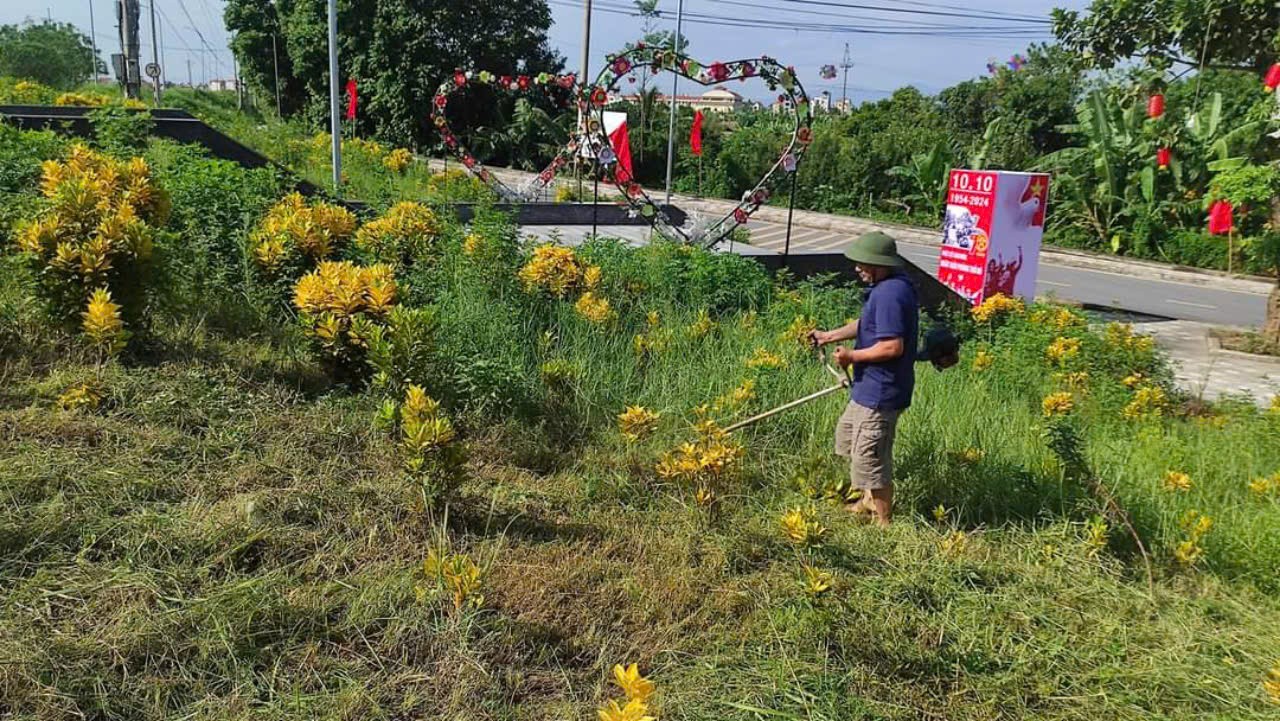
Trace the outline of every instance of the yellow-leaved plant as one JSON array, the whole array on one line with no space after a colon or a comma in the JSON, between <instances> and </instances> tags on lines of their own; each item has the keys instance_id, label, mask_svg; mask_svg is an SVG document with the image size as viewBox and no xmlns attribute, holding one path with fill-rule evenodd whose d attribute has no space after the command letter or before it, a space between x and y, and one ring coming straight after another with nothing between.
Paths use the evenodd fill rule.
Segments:
<instances>
[{"instance_id":1,"label":"yellow-leaved plant","mask_svg":"<svg viewBox=\"0 0 1280 721\"><path fill-rule=\"evenodd\" d=\"M250 252L256 264L269 273L278 273L287 266L298 265L308 268L328 258L344 246L356 231L357 221L354 215L344 208L326 203L309 204L301 194L295 192L286 196L269 210L249 237Z\"/></svg>"},{"instance_id":2,"label":"yellow-leaved plant","mask_svg":"<svg viewBox=\"0 0 1280 721\"><path fill-rule=\"evenodd\" d=\"M357 247L371 254L379 260L397 267L403 267L425 258L436 246L436 241L442 227L434 212L426 206L412 202L402 202L396 204L384 215L363 225L355 235L355 243Z\"/></svg>"},{"instance_id":3,"label":"yellow-leaved plant","mask_svg":"<svg viewBox=\"0 0 1280 721\"><path fill-rule=\"evenodd\" d=\"M121 161L76 143L62 160L46 160L41 167L41 211L16 227L13 239L39 279L36 290L54 315L67 324L78 323L96 345L113 355L123 348L127 335L122 328L137 325L143 310L143 295L157 227L167 222L170 206L167 194L154 183L149 166L141 157Z\"/></svg>"},{"instance_id":4,"label":"yellow-leaved plant","mask_svg":"<svg viewBox=\"0 0 1280 721\"><path fill-rule=\"evenodd\" d=\"M450 499L463 477L464 454L457 442L457 432L452 422L442 409L439 402L428 395L422 387L410 383L406 389L402 401L387 400L379 411L378 425L397 431L405 473L419 485L424 507Z\"/></svg>"},{"instance_id":5,"label":"yellow-leaved plant","mask_svg":"<svg viewBox=\"0 0 1280 721\"><path fill-rule=\"evenodd\" d=\"M633 663L625 667L620 664L614 666L612 671L615 684L623 691L624 699L620 704L618 700L610 699L604 702L598 711L599 721L656 721L656 717L650 715L650 700L656 689L656 685L641 674L637 664Z\"/></svg>"},{"instance_id":6,"label":"yellow-leaved plant","mask_svg":"<svg viewBox=\"0 0 1280 721\"><path fill-rule=\"evenodd\" d=\"M300 278L294 287L293 304L300 313L299 318L305 332L312 338L328 369L340 380L360 379L370 370L365 358L377 328L386 325L388 315L397 302L397 287L391 270L387 265L358 266L346 261L326 261L320 263L316 270Z\"/></svg>"}]
</instances>

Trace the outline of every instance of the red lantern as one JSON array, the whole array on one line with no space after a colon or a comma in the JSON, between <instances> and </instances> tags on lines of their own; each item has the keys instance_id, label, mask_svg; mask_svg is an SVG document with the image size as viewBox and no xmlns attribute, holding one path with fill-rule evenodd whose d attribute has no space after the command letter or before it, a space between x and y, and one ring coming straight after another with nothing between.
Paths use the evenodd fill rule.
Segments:
<instances>
[{"instance_id":1,"label":"red lantern","mask_svg":"<svg viewBox=\"0 0 1280 721\"><path fill-rule=\"evenodd\" d=\"M1274 92L1280 85L1280 63L1274 63L1268 70L1265 76L1264 85L1268 92Z\"/></svg>"},{"instance_id":2,"label":"red lantern","mask_svg":"<svg viewBox=\"0 0 1280 721\"><path fill-rule=\"evenodd\" d=\"M1171 160L1171 150L1166 147L1162 147L1157 150L1156 156L1158 168L1162 170L1169 168Z\"/></svg>"},{"instance_id":3,"label":"red lantern","mask_svg":"<svg viewBox=\"0 0 1280 721\"><path fill-rule=\"evenodd\" d=\"M1158 119L1165 113L1165 99L1163 94L1155 93L1150 96L1147 108L1148 117L1152 119Z\"/></svg>"}]
</instances>

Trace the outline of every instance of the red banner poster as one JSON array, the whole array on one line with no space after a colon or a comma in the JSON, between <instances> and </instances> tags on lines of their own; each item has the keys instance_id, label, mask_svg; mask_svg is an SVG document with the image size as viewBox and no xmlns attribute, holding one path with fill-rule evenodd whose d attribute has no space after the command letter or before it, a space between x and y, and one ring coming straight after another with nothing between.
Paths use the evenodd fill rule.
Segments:
<instances>
[{"instance_id":1,"label":"red banner poster","mask_svg":"<svg viewBox=\"0 0 1280 721\"><path fill-rule=\"evenodd\" d=\"M1035 280L1047 204L1049 175L1041 174L955 169L950 176L938 274L941 281L974 304L996 293L1032 299L1035 295Z\"/></svg>"}]
</instances>

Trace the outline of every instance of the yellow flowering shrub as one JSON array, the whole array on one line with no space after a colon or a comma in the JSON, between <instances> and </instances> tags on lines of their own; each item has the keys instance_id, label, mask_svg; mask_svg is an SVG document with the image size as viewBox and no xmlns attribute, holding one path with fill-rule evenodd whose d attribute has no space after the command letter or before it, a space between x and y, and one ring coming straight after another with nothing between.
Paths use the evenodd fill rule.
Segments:
<instances>
[{"instance_id":1,"label":"yellow flowering shrub","mask_svg":"<svg viewBox=\"0 0 1280 721\"><path fill-rule=\"evenodd\" d=\"M706 408L699 408L699 414L703 419L694 425L696 437L694 441L684 443L674 449L663 454L655 469L662 479L692 484L697 490L706 489L714 491L716 486L728 479L736 470L745 451L742 447L728 439L728 435L714 422L705 418Z\"/></svg>"},{"instance_id":2,"label":"yellow flowering shrub","mask_svg":"<svg viewBox=\"0 0 1280 721\"><path fill-rule=\"evenodd\" d=\"M1060 366L1065 364L1070 360L1079 356L1081 345L1080 339L1071 337L1057 337L1046 349L1045 356L1051 362Z\"/></svg>"},{"instance_id":3,"label":"yellow flowering shrub","mask_svg":"<svg viewBox=\"0 0 1280 721\"><path fill-rule=\"evenodd\" d=\"M692 339L697 340L705 337L715 330L717 324L711 318L707 309L704 308L699 310L694 320L687 329L687 335Z\"/></svg>"},{"instance_id":4,"label":"yellow flowering shrub","mask_svg":"<svg viewBox=\"0 0 1280 721\"><path fill-rule=\"evenodd\" d=\"M1168 409L1169 403L1166 392L1160 386L1142 385L1136 389L1133 397L1122 411L1123 417L1128 420L1147 420L1163 416Z\"/></svg>"},{"instance_id":5,"label":"yellow flowering shrub","mask_svg":"<svg viewBox=\"0 0 1280 721\"><path fill-rule=\"evenodd\" d=\"M993 354L983 348L975 354L972 366L974 371L979 372L987 370L993 366L995 358Z\"/></svg>"},{"instance_id":6,"label":"yellow flowering shrub","mask_svg":"<svg viewBox=\"0 0 1280 721\"><path fill-rule=\"evenodd\" d=\"M806 563L801 566L802 575L801 585L807 595L812 598L816 598L830 590L834 579L830 572L820 570Z\"/></svg>"},{"instance_id":7,"label":"yellow flowering shrub","mask_svg":"<svg viewBox=\"0 0 1280 721\"><path fill-rule=\"evenodd\" d=\"M607 298L598 295L593 291L587 291L581 295L574 305L575 311L581 316L593 324L600 325L608 322L616 318L616 313L612 308Z\"/></svg>"},{"instance_id":8,"label":"yellow flowering shrub","mask_svg":"<svg viewBox=\"0 0 1280 721\"><path fill-rule=\"evenodd\" d=\"M382 216L361 226L355 235L355 246L370 253L380 261L400 266L408 265L424 257L434 249L442 226L436 215L430 208L415 202L399 202Z\"/></svg>"},{"instance_id":9,"label":"yellow flowering shrub","mask_svg":"<svg viewBox=\"0 0 1280 721\"><path fill-rule=\"evenodd\" d=\"M786 366L786 359L777 353L761 347L757 347L752 354L745 362L745 364L748 368L755 369L773 370L782 368Z\"/></svg>"},{"instance_id":10,"label":"yellow flowering shrub","mask_svg":"<svg viewBox=\"0 0 1280 721\"><path fill-rule=\"evenodd\" d=\"M656 688L654 683L640 674L637 664L633 663L628 666L615 665L613 669L614 682L623 692L625 701L621 706L617 700L610 699L604 702L597 713L600 721L655 721L654 717L649 715L649 701Z\"/></svg>"},{"instance_id":11,"label":"yellow flowering shrub","mask_svg":"<svg viewBox=\"0 0 1280 721\"><path fill-rule=\"evenodd\" d=\"M466 256L471 257L475 256L482 246L483 242L483 238L478 234L473 232L466 235L463 242L462 247L463 252Z\"/></svg>"},{"instance_id":12,"label":"yellow flowering shrub","mask_svg":"<svg viewBox=\"0 0 1280 721\"><path fill-rule=\"evenodd\" d=\"M105 396L105 392L99 382L93 381L73 385L61 394L57 400L58 407L64 410L71 411L87 410L92 411L98 408Z\"/></svg>"},{"instance_id":13,"label":"yellow flowering shrub","mask_svg":"<svg viewBox=\"0 0 1280 721\"><path fill-rule=\"evenodd\" d=\"M654 431L660 418L660 414L641 406L627 406L625 411L617 416L620 434L629 442L636 442L642 440Z\"/></svg>"},{"instance_id":14,"label":"yellow flowering shrub","mask_svg":"<svg viewBox=\"0 0 1280 721\"><path fill-rule=\"evenodd\" d=\"M1032 324L1046 326L1056 331L1061 332L1066 330L1084 328L1087 324L1087 319L1065 307L1058 306L1047 308L1038 308L1029 315L1028 319Z\"/></svg>"},{"instance_id":15,"label":"yellow flowering shrub","mask_svg":"<svg viewBox=\"0 0 1280 721\"><path fill-rule=\"evenodd\" d=\"M91 311L95 322L82 327L107 331L96 323L117 316L122 324L134 321L141 312L144 279L152 254L156 227L167 223L170 207L168 195L153 182L148 164L141 158L118 160L77 144L72 146L64 159L43 162L39 190L43 201L40 213L15 227L14 241L40 279L37 289L59 317L69 321ZM91 309L90 302L100 289L108 295ZM125 337L113 327L109 346ZM116 306L104 315L108 303Z\"/></svg>"},{"instance_id":16,"label":"yellow flowering shrub","mask_svg":"<svg viewBox=\"0 0 1280 721\"><path fill-rule=\"evenodd\" d=\"M57 106L70 106L101 107L110 103L111 98L104 94L95 93L63 92L54 98L53 104Z\"/></svg>"},{"instance_id":17,"label":"yellow flowering shrub","mask_svg":"<svg viewBox=\"0 0 1280 721\"><path fill-rule=\"evenodd\" d=\"M1280 704L1280 662L1277 662L1267 673L1263 681L1263 688L1271 702L1276 704Z\"/></svg>"},{"instance_id":18,"label":"yellow flowering shrub","mask_svg":"<svg viewBox=\"0 0 1280 721\"><path fill-rule=\"evenodd\" d=\"M423 563L423 570L426 583L418 585L415 590L420 599L425 600L440 596L448 596L451 600L456 613L465 608L480 608L485 600L482 592L483 574L479 566L467 555L432 549Z\"/></svg>"},{"instance_id":19,"label":"yellow flowering shrub","mask_svg":"<svg viewBox=\"0 0 1280 721\"><path fill-rule=\"evenodd\" d=\"M942 552L947 555L958 555L962 553L967 549L969 541L969 537L964 531L957 529L953 529L946 534L939 542L939 547Z\"/></svg>"},{"instance_id":20,"label":"yellow flowering shrub","mask_svg":"<svg viewBox=\"0 0 1280 721\"><path fill-rule=\"evenodd\" d=\"M1131 323L1111 322L1104 329L1104 339L1107 345L1114 349L1121 349L1134 352L1138 354L1149 354L1154 350L1155 341L1153 337L1134 333Z\"/></svg>"},{"instance_id":21,"label":"yellow flowering shrub","mask_svg":"<svg viewBox=\"0 0 1280 721\"><path fill-rule=\"evenodd\" d=\"M1280 470L1269 477L1258 477L1250 480L1247 484L1248 489L1255 497L1263 499L1271 497L1276 497L1280 498Z\"/></svg>"},{"instance_id":22,"label":"yellow flowering shrub","mask_svg":"<svg viewBox=\"0 0 1280 721\"><path fill-rule=\"evenodd\" d=\"M1162 480L1162 485L1166 491L1181 492L1185 492L1190 490L1192 486L1192 482L1190 477L1187 473L1176 470L1168 470Z\"/></svg>"},{"instance_id":23,"label":"yellow flowering shrub","mask_svg":"<svg viewBox=\"0 0 1280 721\"><path fill-rule=\"evenodd\" d=\"M346 261L324 261L315 270L299 279L294 288L293 303L300 313L300 321L304 330L322 351L326 361L332 365L331 370L344 377L361 376L366 369L364 359L375 328L386 325L386 316L396 303L397 287L390 268L385 265L361 267Z\"/></svg>"},{"instance_id":24,"label":"yellow flowering shrub","mask_svg":"<svg viewBox=\"0 0 1280 721\"><path fill-rule=\"evenodd\" d=\"M1075 404L1075 399L1073 394L1069 392L1056 392L1045 396L1042 400L1042 412L1045 417L1052 417L1064 415L1071 412Z\"/></svg>"},{"instance_id":25,"label":"yellow flowering shrub","mask_svg":"<svg viewBox=\"0 0 1280 721\"><path fill-rule=\"evenodd\" d=\"M789 543L799 547L820 545L829 531L819 522L815 509L796 507L784 513L779 522L784 536Z\"/></svg>"},{"instance_id":26,"label":"yellow flowering shrub","mask_svg":"<svg viewBox=\"0 0 1280 721\"><path fill-rule=\"evenodd\" d=\"M971 314L974 320L980 323L988 323L1009 315L1022 315L1025 310L1025 305L1021 299L997 293L987 298L981 303L971 309Z\"/></svg>"},{"instance_id":27,"label":"yellow flowering shrub","mask_svg":"<svg viewBox=\"0 0 1280 721\"><path fill-rule=\"evenodd\" d=\"M756 379L747 379L741 384L715 399L712 404L712 409L718 412L735 411L749 403L756 398Z\"/></svg>"},{"instance_id":28,"label":"yellow flowering shrub","mask_svg":"<svg viewBox=\"0 0 1280 721\"><path fill-rule=\"evenodd\" d=\"M28 80L19 80L15 82L12 78L0 78L0 103L7 104L27 104L42 105L49 104L55 96L56 91L39 83Z\"/></svg>"},{"instance_id":29,"label":"yellow flowering shrub","mask_svg":"<svg viewBox=\"0 0 1280 721\"><path fill-rule=\"evenodd\" d=\"M395 148L386 155L382 160L383 165L392 172L398 174L403 173L413 161L413 155L408 149L402 148Z\"/></svg>"},{"instance_id":30,"label":"yellow flowering shrub","mask_svg":"<svg viewBox=\"0 0 1280 721\"><path fill-rule=\"evenodd\" d=\"M1202 560L1205 552L1201 542L1212 528L1214 520L1196 510L1189 510L1182 518L1180 524L1186 534L1185 538L1176 545L1174 551L1174 556L1178 563L1186 567L1194 566Z\"/></svg>"},{"instance_id":31,"label":"yellow flowering shrub","mask_svg":"<svg viewBox=\"0 0 1280 721\"><path fill-rule=\"evenodd\" d=\"M251 253L258 266L269 272L279 271L285 264L303 261L309 266L324 260L341 248L356 232L357 220L351 212L339 206L323 203L308 204L301 194L295 192L288 195L270 209L249 237Z\"/></svg>"},{"instance_id":32,"label":"yellow flowering shrub","mask_svg":"<svg viewBox=\"0 0 1280 721\"><path fill-rule=\"evenodd\" d=\"M108 357L115 355L124 348L129 334L125 329L120 312L121 306L113 302L109 291L104 288L96 289L88 302L86 311L82 313L82 329L92 345Z\"/></svg>"},{"instance_id":33,"label":"yellow flowering shrub","mask_svg":"<svg viewBox=\"0 0 1280 721\"><path fill-rule=\"evenodd\" d=\"M518 276L527 291L533 292L541 290L558 299L563 299L584 287L584 276L587 266L579 260L573 249L551 244L544 244L535 248L532 257L520 270Z\"/></svg>"}]
</instances>

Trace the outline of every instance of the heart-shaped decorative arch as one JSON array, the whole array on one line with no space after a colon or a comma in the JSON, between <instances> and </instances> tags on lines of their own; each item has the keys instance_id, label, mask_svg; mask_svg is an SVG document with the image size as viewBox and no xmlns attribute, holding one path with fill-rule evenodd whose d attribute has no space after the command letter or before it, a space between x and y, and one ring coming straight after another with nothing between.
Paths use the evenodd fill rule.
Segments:
<instances>
[{"instance_id":1,"label":"heart-shaped decorative arch","mask_svg":"<svg viewBox=\"0 0 1280 721\"><path fill-rule=\"evenodd\" d=\"M542 73L535 76L521 75L496 75L488 71L465 71L455 70L452 77L441 84L433 98L431 118L447 149L474 175L503 199L512 202L528 202L537 198L554 179L559 170L571 161L580 146L577 138L571 139L538 175L518 188L512 188L495 177L492 172L482 165L453 132L445 115L451 96L473 85L489 86L500 92L523 94L542 90L559 107L583 106L582 90L573 74L557 75Z\"/></svg>"},{"instance_id":2,"label":"heart-shaped decorative arch","mask_svg":"<svg viewBox=\"0 0 1280 721\"><path fill-rule=\"evenodd\" d=\"M639 45L623 53L607 56L607 62L590 89L587 99L593 117L586 136L608 178L617 186L633 211L648 219L655 230L672 239L709 247L715 246L740 225L745 224L756 210L768 201L780 179L795 173L806 149L812 140L812 111L808 97L793 68L784 66L768 56L702 64L691 57L668 48ZM619 176L616 159L602 130L604 109L619 90L619 81L645 65L655 72L668 70L705 87L718 85L731 80L761 79L791 109L794 120L789 139L783 144L777 160L730 212L709 224L696 224L686 227L675 226L661 209L634 179Z\"/></svg>"}]
</instances>

